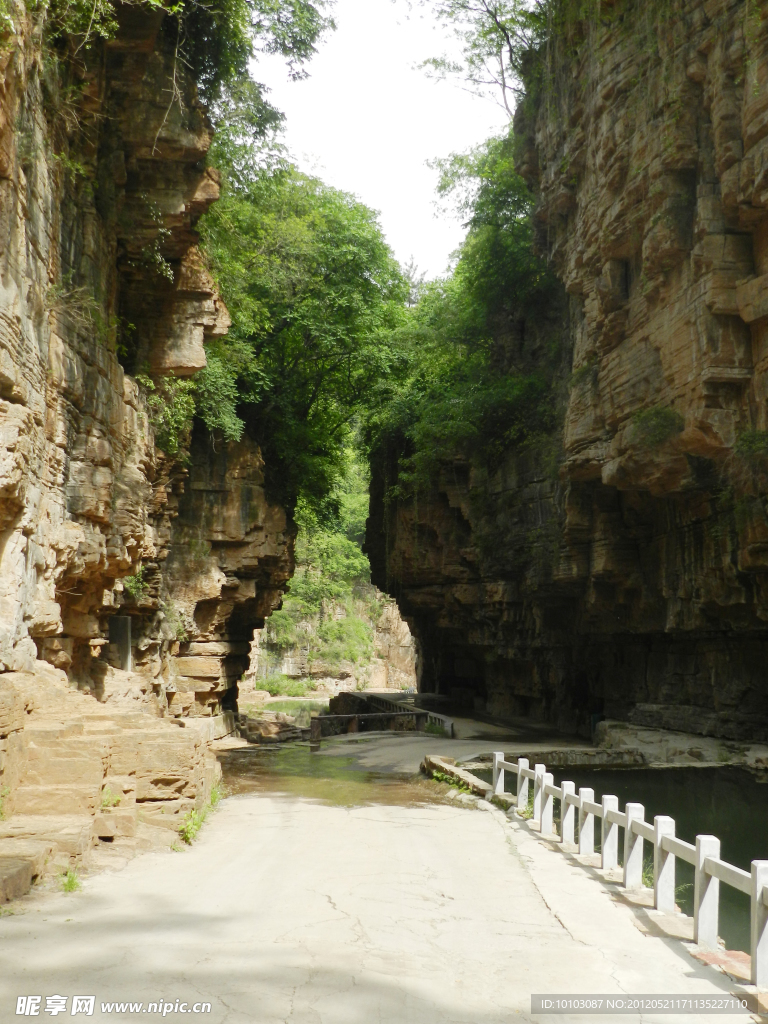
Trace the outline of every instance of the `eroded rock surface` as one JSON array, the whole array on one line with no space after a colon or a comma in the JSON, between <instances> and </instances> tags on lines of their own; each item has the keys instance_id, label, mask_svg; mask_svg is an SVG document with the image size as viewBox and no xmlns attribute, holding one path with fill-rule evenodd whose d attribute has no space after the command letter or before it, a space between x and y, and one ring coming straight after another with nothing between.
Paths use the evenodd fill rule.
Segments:
<instances>
[{"instance_id":1,"label":"eroded rock surface","mask_svg":"<svg viewBox=\"0 0 768 1024\"><path fill-rule=\"evenodd\" d=\"M768 20L766 7L733 0L677 0L662 7L620 1L600 5L586 21L573 20L551 49L543 84L520 105L515 127L521 150L517 166L538 192L536 219L540 248L549 255L568 295L573 372L561 436L563 459L552 473L541 458L511 453L491 479L462 462L446 467L433 491L414 504L384 505L384 480L393 481L394 466L378 465L369 540L376 583L395 595L423 646L425 684L502 715L533 714L586 733L601 715L645 725L731 738L768 738L768 706L764 667L768 656L768 527L765 466L734 451L741 434L768 429Z\"/></svg>"},{"instance_id":2,"label":"eroded rock surface","mask_svg":"<svg viewBox=\"0 0 768 1024\"><path fill-rule=\"evenodd\" d=\"M233 689L252 630L280 599L280 589L292 570L293 531L284 511L267 503L263 488L263 465L257 440L217 446L210 438L193 436L189 462L164 454L156 444L146 391L132 372L148 374L160 388L163 376L187 377L205 365L205 341L226 332L230 320L197 247L196 221L219 193L219 175L205 165L213 131L191 75L176 61L174 34L163 11L127 5L118 7L116 37L57 62L42 52L38 26L25 14L16 34L0 34L0 723L0 784L9 837L31 839L23 820L57 814L91 819L84 839L73 825L72 851L95 836L132 828L135 812L174 823L207 798L214 775L204 744L232 726ZM163 720L214 717L192 732ZM100 792L114 781L121 804L102 807Z\"/></svg>"},{"instance_id":3,"label":"eroded rock surface","mask_svg":"<svg viewBox=\"0 0 768 1024\"><path fill-rule=\"evenodd\" d=\"M259 703L267 696L265 681L269 676L278 674L309 683L313 696L323 697L334 696L345 690L416 689L418 682L418 651L416 642L393 600L387 599L375 588L367 586L366 593L371 600L367 610L361 600L356 610L373 633L373 648L370 658L355 661L343 659L330 661L319 656L310 656L308 643L303 643L287 648L271 642L267 632L257 629L250 647L250 661L239 688L244 700ZM319 615L311 615L302 622L305 639L315 634L322 620ZM345 617L349 610L340 605L323 608L323 616Z\"/></svg>"}]
</instances>

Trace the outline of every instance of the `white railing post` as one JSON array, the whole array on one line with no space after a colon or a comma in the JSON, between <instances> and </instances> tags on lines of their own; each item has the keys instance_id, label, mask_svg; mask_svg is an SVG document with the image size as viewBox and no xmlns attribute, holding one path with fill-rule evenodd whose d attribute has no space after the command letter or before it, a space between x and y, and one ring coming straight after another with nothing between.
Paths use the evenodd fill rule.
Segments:
<instances>
[{"instance_id":1,"label":"white railing post","mask_svg":"<svg viewBox=\"0 0 768 1024\"><path fill-rule=\"evenodd\" d=\"M504 761L504 756L503 752L493 752L493 778L492 783L493 795L497 796L504 794L505 780L505 770L501 767L500 763Z\"/></svg>"},{"instance_id":2,"label":"white railing post","mask_svg":"<svg viewBox=\"0 0 768 1024\"><path fill-rule=\"evenodd\" d=\"M662 837L675 835L675 822L673 818L666 816L654 816L654 905L657 910L667 913L675 913L675 856L662 848Z\"/></svg>"},{"instance_id":3,"label":"white railing post","mask_svg":"<svg viewBox=\"0 0 768 1024\"><path fill-rule=\"evenodd\" d=\"M768 906L765 901L768 887L768 861L753 861L751 865L751 878L752 882L751 903L751 981L758 989L768 989Z\"/></svg>"},{"instance_id":4,"label":"white railing post","mask_svg":"<svg viewBox=\"0 0 768 1024\"><path fill-rule=\"evenodd\" d=\"M561 807L561 835L562 843L573 845L575 841L575 831L574 827L575 821L575 804L567 802L567 795L571 795L575 794L575 783L568 781L564 781L561 785L562 794Z\"/></svg>"},{"instance_id":5,"label":"white railing post","mask_svg":"<svg viewBox=\"0 0 768 1024\"><path fill-rule=\"evenodd\" d=\"M518 812L524 811L528 803L528 793L529 781L527 777L524 777L523 770L529 768L529 761L525 758L518 758L517 791L517 797L516 804Z\"/></svg>"},{"instance_id":6,"label":"white railing post","mask_svg":"<svg viewBox=\"0 0 768 1024\"><path fill-rule=\"evenodd\" d=\"M533 823L538 826L541 831L542 796L543 780L547 767L543 764L535 764L534 769L534 794L533 817Z\"/></svg>"},{"instance_id":7,"label":"white railing post","mask_svg":"<svg viewBox=\"0 0 768 1024\"><path fill-rule=\"evenodd\" d=\"M618 825L614 822L608 822L607 815L609 811L618 811L619 803L618 797L614 795L602 795L602 809L603 815L601 823L601 866L604 871L608 871L616 869L618 865Z\"/></svg>"},{"instance_id":8,"label":"white railing post","mask_svg":"<svg viewBox=\"0 0 768 1024\"><path fill-rule=\"evenodd\" d=\"M584 807L585 801L594 802L594 791L590 788L579 788L579 855L590 855L594 853L594 814L587 811Z\"/></svg>"},{"instance_id":9,"label":"white railing post","mask_svg":"<svg viewBox=\"0 0 768 1024\"><path fill-rule=\"evenodd\" d=\"M706 872L704 862L708 857L720 859L720 841L716 836L702 835L695 838L696 858L694 882L694 942L706 948L716 949L718 944L719 884L719 880Z\"/></svg>"},{"instance_id":10,"label":"white railing post","mask_svg":"<svg viewBox=\"0 0 768 1024\"><path fill-rule=\"evenodd\" d=\"M637 803L626 803L625 810L627 821L624 838L624 869L623 884L625 889L639 889L642 885L643 857L643 838L632 830L632 820L644 820L644 805Z\"/></svg>"},{"instance_id":11,"label":"white railing post","mask_svg":"<svg viewBox=\"0 0 768 1024\"><path fill-rule=\"evenodd\" d=\"M546 786L554 786L554 778L552 773L545 773L543 776L542 806L541 829L541 834L546 835L552 835L554 830L553 825L553 810L554 798L552 794L546 792Z\"/></svg>"}]
</instances>

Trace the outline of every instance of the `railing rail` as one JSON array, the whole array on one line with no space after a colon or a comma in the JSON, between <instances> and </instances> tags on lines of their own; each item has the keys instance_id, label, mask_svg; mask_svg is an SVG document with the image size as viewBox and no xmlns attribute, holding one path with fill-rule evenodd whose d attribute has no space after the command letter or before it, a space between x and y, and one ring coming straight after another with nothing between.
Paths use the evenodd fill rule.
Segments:
<instances>
[{"instance_id":1,"label":"railing rail","mask_svg":"<svg viewBox=\"0 0 768 1024\"><path fill-rule=\"evenodd\" d=\"M706 948L717 949L719 914L719 886L720 882L750 896L751 982L760 989L768 989L768 860L752 861L749 872L720 859L720 841L716 836L699 835L693 845L676 837L674 819L656 815L652 823L646 821L642 804L629 803L620 812L618 796L604 795L600 803L595 801L593 790L582 787L577 791L574 783L565 780L558 787L544 764L536 764L532 770L527 759L519 758L516 763L505 760L503 752L494 752L492 791L497 797L505 793L506 772L516 775L515 801L519 812L529 806L529 782L533 782L533 824L543 836L556 837L554 826L554 800L560 801L561 818L560 841L564 847L575 845L575 819L578 815L578 853L584 855L593 855L595 820L601 821L601 868L607 872L618 868L618 829L624 832L623 885L630 890L643 887L643 846L646 841L653 847L653 874L654 906L660 911L675 912L675 867L677 858L694 867L694 941Z\"/></svg>"},{"instance_id":2,"label":"railing rail","mask_svg":"<svg viewBox=\"0 0 768 1024\"><path fill-rule=\"evenodd\" d=\"M666 836L662 838L661 843L663 850L669 853L693 866L696 864L696 850L694 845L687 843L672 836Z\"/></svg>"},{"instance_id":3,"label":"railing rail","mask_svg":"<svg viewBox=\"0 0 768 1024\"><path fill-rule=\"evenodd\" d=\"M373 706L385 711L393 711L399 713L407 712L420 715L426 715L426 724L438 726L443 729L449 738L454 738L454 722L450 717L427 709L416 707L413 703L387 697L380 694L360 694Z\"/></svg>"}]
</instances>

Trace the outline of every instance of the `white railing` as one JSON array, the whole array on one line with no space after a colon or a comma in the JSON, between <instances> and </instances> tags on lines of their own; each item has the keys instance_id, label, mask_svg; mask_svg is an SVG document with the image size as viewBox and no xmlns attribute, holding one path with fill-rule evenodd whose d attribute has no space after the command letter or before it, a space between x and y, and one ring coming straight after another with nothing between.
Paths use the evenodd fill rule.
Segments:
<instances>
[{"instance_id":1,"label":"white railing","mask_svg":"<svg viewBox=\"0 0 768 1024\"><path fill-rule=\"evenodd\" d=\"M645 822L643 804L629 802L621 813L617 795L604 795L600 803L595 802L593 789L583 787L576 792L574 783L565 781L558 787L544 764L536 764L532 770L527 759L522 757L515 763L506 761L501 751L493 754L493 796L505 794L505 772L516 775L516 804L519 811L529 805L529 783L533 781L533 823L542 835L554 837L554 800L560 801L561 817L560 839L563 846L575 845L575 819L578 814L578 854L594 854L595 820L599 818L601 827L601 868L608 872L618 868L619 829L623 829L623 886L629 890L643 887L643 848L645 840L653 845L653 884L655 909L675 913L675 867L677 858L694 867L694 941L704 948L718 949L719 887L721 882L750 896L751 911L751 982L760 989L768 989L768 860L752 861L750 873L720 859L720 841L716 836L698 835L693 845L676 838L674 818L655 815L653 823Z\"/></svg>"}]
</instances>

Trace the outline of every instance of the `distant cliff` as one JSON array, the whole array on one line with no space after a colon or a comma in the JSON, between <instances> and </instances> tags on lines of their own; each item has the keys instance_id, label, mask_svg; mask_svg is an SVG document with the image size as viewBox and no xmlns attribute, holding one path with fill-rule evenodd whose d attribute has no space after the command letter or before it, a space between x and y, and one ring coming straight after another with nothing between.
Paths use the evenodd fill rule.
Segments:
<instances>
[{"instance_id":1,"label":"distant cliff","mask_svg":"<svg viewBox=\"0 0 768 1024\"><path fill-rule=\"evenodd\" d=\"M586 734L600 716L724 737L768 738L768 512L768 6L732 0L672 0L664 5L620 0L599 5L587 20L573 15L551 39L547 53L530 54L530 82L516 114L517 167L536 191L535 233L564 287L568 312L562 345L574 355L562 428L552 436L553 460L510 450L490 477L465 459L445 462L436 484L416 501L391 498L398 462L380 450L375 458L368 540L376 584L396 597L422 648L422 687L452 694L502 716L529 714Z\"/></svg>"}]
</instances>

